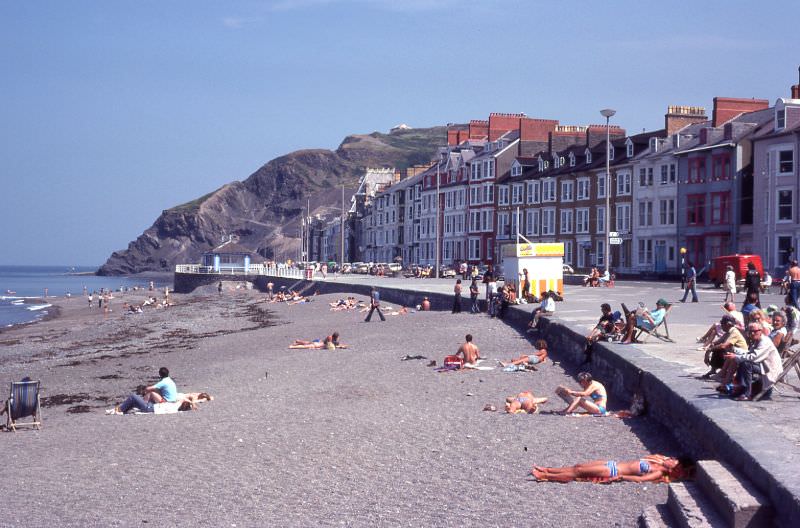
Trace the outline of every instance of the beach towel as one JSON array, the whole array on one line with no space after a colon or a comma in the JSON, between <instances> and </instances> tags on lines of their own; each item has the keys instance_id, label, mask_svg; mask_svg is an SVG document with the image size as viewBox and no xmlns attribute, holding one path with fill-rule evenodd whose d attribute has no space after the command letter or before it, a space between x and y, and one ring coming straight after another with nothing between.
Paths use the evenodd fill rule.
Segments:
<instances>
[{"instance_id":1,"label":"beach towel","mask_svg":"<svg viewBox=\"0 0 800 528\"><path fill-rule=\"evenodd\" d=\"M494 370L494 367L486 366L481 366L477 364L473 364L465 363L463 366L464 369L481 370L481 371Z\"/></svg>"}]
</instances>

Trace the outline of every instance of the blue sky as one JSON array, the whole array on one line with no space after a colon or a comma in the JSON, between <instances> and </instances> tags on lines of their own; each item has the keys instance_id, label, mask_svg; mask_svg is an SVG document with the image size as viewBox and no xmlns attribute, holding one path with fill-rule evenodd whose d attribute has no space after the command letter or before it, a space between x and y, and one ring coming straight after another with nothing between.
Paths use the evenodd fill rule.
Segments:
<instances>
[{"instance_id":1,"label":"blue sky","mask_svg":"<svg viewBox=\"0 0 800 528\"><path fill-rule=\"evenodd\" d=\"M532 117L559 119L562 124L602 123L598 110L610 106L618 111L614 121L631 132L660 128L668 104L701 105L710 110L713 96L769 98L786 97L798 76L800 34L795 26L793 2L708 1L703 2L419 0L131 1L0 1L0 264L101 265L112 251L122 249L153 223L161 211L246 177L270 159L300 148L336 148L345 135L386 130L401 122L418 128L487 117L490 112L523 112Z\"/></svg>"}]
</instances>

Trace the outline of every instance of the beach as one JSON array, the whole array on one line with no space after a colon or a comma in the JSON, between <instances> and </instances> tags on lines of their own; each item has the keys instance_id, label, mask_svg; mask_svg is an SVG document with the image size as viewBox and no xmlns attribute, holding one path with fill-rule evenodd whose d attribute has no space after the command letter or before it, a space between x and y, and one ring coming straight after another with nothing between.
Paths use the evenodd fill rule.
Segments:
<instances>
[{"instance_id":1,"label":"beach","mask_svg":"<svg viewBox=\"0 0 800 528\"><path fill-rule=\"evenodd\" d=\"M593 459L634 459L648 453L679 454L668 432L648 418L576 418L553 415L507 415L501 411L504 397L525 390L555 398L543 409L556 411L564 406L552 393L559 384L576 387L574 366L547 363L536 372L466 371L437 373L427 363L454 352L469 332L487 359L507 359L532 349L529 340L500 321L481 315L419 312L363 323L364 313L329 311L334 295L323 295L304 305L268 304L257 291L226 289L222 296L209 289L188 295L170 295L176 306L123 316L122 302L136 302L149 292L131 292L114 299L107 319L81 297L56 300L60 316L0 334L0 387L26 376L43 381L44 430L0 434L6 460L0 470L1 526L137 526L156 524L170 526L559 526L635 526L644 507L666 501L667 485L621 483L612 485L535 483L528 474L532 465L567 465ZM104 411L141 386L154 383L160 366L167 366L181 391L208 391L217 398L194 411L169 415L106 415ZM333 351L287 349L293 338L318 339L336 330L351 348ZM426 356L424 360L400 361L405 354ZM499 412L483 412L485 404L495 404Z\"/></svg>"}]
</instances>

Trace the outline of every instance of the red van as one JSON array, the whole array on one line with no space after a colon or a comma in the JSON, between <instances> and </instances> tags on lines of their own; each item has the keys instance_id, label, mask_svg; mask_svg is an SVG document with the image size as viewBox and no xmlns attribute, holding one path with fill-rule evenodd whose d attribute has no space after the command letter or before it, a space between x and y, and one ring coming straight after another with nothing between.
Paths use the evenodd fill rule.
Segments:
<instances>
[{"instance_id":1,"label":"red van","mask_svg":"<svg viewBox=\"0 0 800 528\"><path fill-rule=\"evenodd\" d=\"M714 283L715 287L720 287L724 281L727 268L728 265L732 266L735 273L737 281L743 280L748 270L748 263L752 262L759 273L762 277L764 276L763 267L760 255L740 254L721 256L712 259L710 269L708 273L709 279Z\"/></svg>"}]
</instances>

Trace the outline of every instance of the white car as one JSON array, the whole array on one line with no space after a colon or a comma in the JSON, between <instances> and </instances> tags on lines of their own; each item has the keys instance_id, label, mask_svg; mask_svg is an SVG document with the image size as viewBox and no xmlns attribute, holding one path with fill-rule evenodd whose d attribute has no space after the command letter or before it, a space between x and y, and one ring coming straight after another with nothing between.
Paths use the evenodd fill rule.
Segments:
<instances>
[{"instance_id":1,"label":"white car","mask_svg":"<svg viewBox=\"0 0 800 528\"><path fill-rule=\"evenodd\" d=\"M570 266L567 264L563 264L563 268L562 270L563 274L574 274L574 269Z\"/></svg>"}]
</instances>

